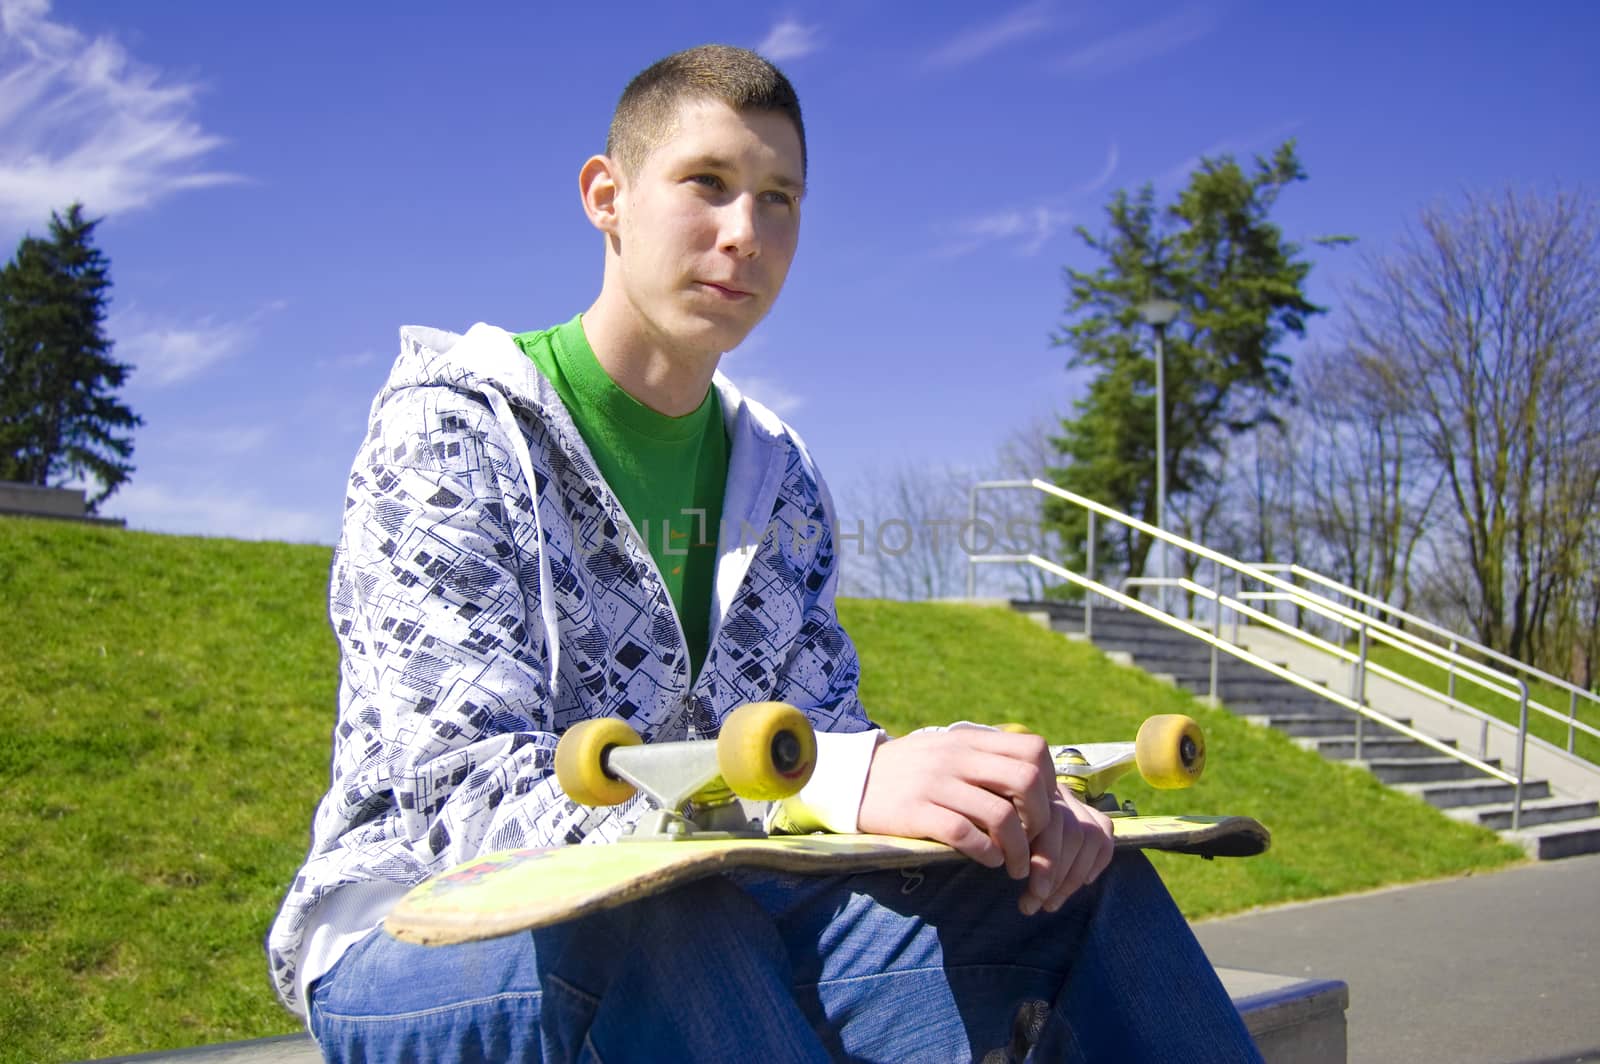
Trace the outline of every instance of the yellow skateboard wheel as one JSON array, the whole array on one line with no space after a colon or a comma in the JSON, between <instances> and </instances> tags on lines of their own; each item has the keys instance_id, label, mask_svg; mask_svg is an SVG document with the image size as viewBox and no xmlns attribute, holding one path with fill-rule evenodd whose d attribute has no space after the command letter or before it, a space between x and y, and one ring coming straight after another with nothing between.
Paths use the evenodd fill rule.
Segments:
<instances>
[{"instance_id":1,"label":"yellow skateboard wheel","mask_svg":"<svg viewBox=\"0 0 1600 1064\"><path fill-rule=\"evenodd\" d=\"M1033 734L1032 729L1022 724L1015 722L1006 722L997 726L997 730L1004 732L1018 734Z\"/></svg>"},{"instance_id":2,"label":"yellow skateboard wheel","mask_svg":"<svg viewBox=\"0 0 1600 1064\"><path fill-rule=\"evenodd\" d=\"M739 797L754 800L775 800L795 794L808 782L815 768L817 752L815 734L809 721L801 711L785 703L763 702L743 705L734 710L725 720L717 740L718 769L725 783Z\"/></svg>"},{"instance_id":3,"label":"yellow skateboard wheel","mask_svg":"<svg viewBox=\"0 0 1600 1064\"><path fill-rule=\"evenodd\" d=\"M1177 789L1192 786L1202 775L1206 757L1204 735L1198 723L1188 716L1180 714L1162 714L1148 717L1140 727L1135 743L1135 756L1138 769L1146 782L1157 789Z\"/></svg>"},{"instance_id":4,"label":"yellow skateboard wheel","mask_svg":"<svg viewBox=\"0 0 1600 1064\"><path fill-rule=\"evenodd\" d=\"M643 740L629 724L619 718L596 718L573 724L561 737L556 750L555 766L558 783L571 799L585 806L605 806L621 804L631 798L637 790L633 785L608 773L605 766L607 753L615 747L637 745Z\"/></svg>"}]
</instances>

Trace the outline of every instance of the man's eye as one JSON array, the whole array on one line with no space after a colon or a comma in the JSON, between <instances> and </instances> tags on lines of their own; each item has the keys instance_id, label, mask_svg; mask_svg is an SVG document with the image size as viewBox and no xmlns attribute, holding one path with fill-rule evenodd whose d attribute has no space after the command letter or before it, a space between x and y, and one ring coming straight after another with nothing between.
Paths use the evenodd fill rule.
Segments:
<instances>
[{"instance_id":1,"label":"man's eye","mask_svg":"<svg viewBox=\"0 0 1600 1064\"><path fill-rule=\"evenodd\" d=\"M691 182L702 185L704 187L715 190L721 190L723 187L723 182L719 177L709 174L694 175L690 178Z\"/></svg>"},{"instance_id":2,"label":"man's eye","mask_svg":"<svg viewBox=\"0 0 1600 1064\"><path fill-rule=\"evenodd\" d=\"M787 193L779 191L770 191L764 194L764 199L770 204L788 207L794 206L795 202L795 198L791 195Z\"/></svg>"}]
</instances>

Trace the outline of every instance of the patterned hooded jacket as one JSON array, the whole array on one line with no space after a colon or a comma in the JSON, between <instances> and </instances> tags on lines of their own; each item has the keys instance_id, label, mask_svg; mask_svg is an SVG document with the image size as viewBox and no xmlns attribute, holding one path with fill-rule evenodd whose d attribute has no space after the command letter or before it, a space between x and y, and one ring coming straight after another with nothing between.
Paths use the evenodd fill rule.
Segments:
<instances>
[{"instance_id":1,"label":"patterned hooded jacket","mask_svg":"<svg viewBox=\"0 0 1600 1064\"><path fill-rule=\"evenodd\" d=\"M553 388L504 330L478 324L463 336L417 327L402 328L400 355L371 409L369 427L349 479L342 533L332 564L330 617L342 654L330 788L315 813L310 850L267 936L267 953L278 992L290 1009L303 1013L305 988L373 927L409 885L489 849L609 841L640 813L639 799L615 808L582 808L563 796L552 771L557 735L577 720L608 715L625 719L650 740L714 736L724 715L743 703L770 699L794 703L821 732L859 733L820 750L820 762L863 778L875 738L857 698L858 660L834 610L838 575L832 502L801 441L786 425L719 375L715 379L731 444L708 657L693 685L683 636L662 578ZM853 829L853 807L834 817Z\"/></svg>"}]
</instances>

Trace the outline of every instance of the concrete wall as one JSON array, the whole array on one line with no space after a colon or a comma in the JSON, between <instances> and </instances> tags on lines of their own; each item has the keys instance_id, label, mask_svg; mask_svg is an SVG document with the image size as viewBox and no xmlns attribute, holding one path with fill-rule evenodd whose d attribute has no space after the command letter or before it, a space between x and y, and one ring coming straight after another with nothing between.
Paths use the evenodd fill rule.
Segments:
<instances>
[{"instance_id":1,"label":"concrete wall","mask_svg":"<svg viewBox=\"0 0 1600 1064\"><path fill-rule=\"evenodd\" d=\"M54 517L82 518L86 512L86 496L84 490L40 487L34 485L0 481L0 513L7 513Z\"/></svg>"}]
</instances>

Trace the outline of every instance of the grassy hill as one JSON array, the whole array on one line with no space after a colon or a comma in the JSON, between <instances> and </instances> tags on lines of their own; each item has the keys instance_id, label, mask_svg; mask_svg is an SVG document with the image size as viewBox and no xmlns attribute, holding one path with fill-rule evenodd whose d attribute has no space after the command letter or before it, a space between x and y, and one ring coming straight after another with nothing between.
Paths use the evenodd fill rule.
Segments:
<instances>
[{"instance_id":1,"label":"grassy hill","mask_svg":"<svg viewBox=\"0 0 1600 1064\"><path fill-rule=\"evenodd\" d=\"M0 812L6 857L0 892L0 1061L69 1060L295 1031L272 995L260 944L307 843L310 812L326 784L337 653L325 622L327 548L159 536L68 524L0 517ZM959 719L1021 722L1058 740L1128 738L1149 712L1189 711L1208 729L1210 775L1194 791L1157 793L1136 785L1123 790L1146 811L1253 812L1276 832L1271 854L1241 862L1164 858L1160 867L1186 912L1198 916L1495 866L1520 856L1487 833L1455 824L1418 802L1387 792L1365 775L1318 758L1005 611L850 600L840 608L864 660L864 699L893 731Z\"/></svg>"}]
</instances>

